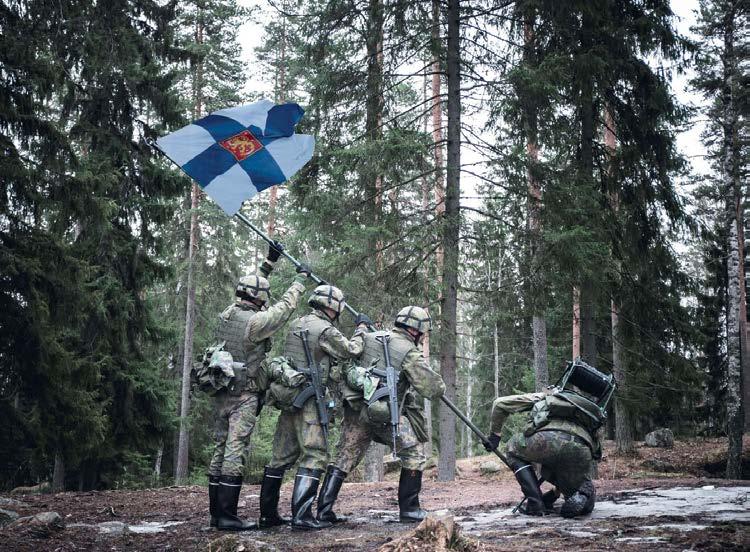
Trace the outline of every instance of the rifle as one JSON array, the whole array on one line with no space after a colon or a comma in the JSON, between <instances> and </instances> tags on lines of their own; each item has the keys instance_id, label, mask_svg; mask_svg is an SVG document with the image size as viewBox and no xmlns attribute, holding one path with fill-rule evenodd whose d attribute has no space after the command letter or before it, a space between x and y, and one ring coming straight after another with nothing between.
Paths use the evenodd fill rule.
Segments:
<instances>
[{"instance_id":1,"label":"rifle","mask_svg":"<svg viewBox=\"0 0 750 552\"><path fill-rule=\"evenodd\" d=\"M392 457L396 459L397 438L399 434L399 408L397 391L398 377L399 377L391 363L388 345L390 338L389 334L375 336L375 339L382 344L384 353L385 365L385 371L376 369L372 372L377 375L386 377L386 387L378 389L369 400L370 405L387 394L389 403L390 421L393 445L392 450Z\"/></svg>"},{"instance_id":2,"label":"rifle","mask_svg":"<svg viewBox=\"0 0 750 552\"><path fill-rule=\"evenodd\" d=\"M328 447L328 428L329 424L328 413L328 406L325 399L325 388L322 383L319 369L311 353L308 340L308 330L297 331L293 334L301 339L307 361L307 368L299 371L309 376L310 380L310 384L303 391L298 394L293 403L296 408L302 408L307 400L314 395L318 414L319 423L322 429L326 450Z\"/></svg>"}]
</instances>

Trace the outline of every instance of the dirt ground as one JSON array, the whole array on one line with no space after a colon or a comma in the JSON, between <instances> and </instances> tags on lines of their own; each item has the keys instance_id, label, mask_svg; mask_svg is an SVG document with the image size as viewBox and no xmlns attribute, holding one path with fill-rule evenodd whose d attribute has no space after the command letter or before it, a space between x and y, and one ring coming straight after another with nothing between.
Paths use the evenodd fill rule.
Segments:
<instances>
[{"instance_id":1,"label":"dirt ground","mask_svg":"<svg viewBox=\"0 0 750 552\"><path fill-rule=\"evenodd\" d=\"M628 550L750 550L750 482L717 479L727 441L718 438L676 442L674 449L649 449L640 444L634 456L617 456L608 442L597 480L598 502L594 515L574 522L553 515L540 519L514 515L510 509L522 495L507 468L487 475L494 457L490 455L459 461L458 478L453 482L436 482L434 469L427 472L421 497L422 507L439 515L453 515L474 550L601 550L617 548ZM375 550L415 527L397 523L396 474L392 473L382 483L346 483L341 491L338 512L352 517L349 522L321 532L299 533L285 527L269 531L227 535L207 528L207 488L191 486L133 491L72 492L53 495L0 495L22 501L25 506L0 506L26 516L52 511L59 513L66 526L40 538L15 523L0 529L0 550L47 551L107 550L111 551L228 550ZM243 486L239 514L251 519L258 516L258 486ZM284 484L280 503L288 516L291 484ZM750 450L745 463L750 467Z\"/></svg>"}]
</instances>

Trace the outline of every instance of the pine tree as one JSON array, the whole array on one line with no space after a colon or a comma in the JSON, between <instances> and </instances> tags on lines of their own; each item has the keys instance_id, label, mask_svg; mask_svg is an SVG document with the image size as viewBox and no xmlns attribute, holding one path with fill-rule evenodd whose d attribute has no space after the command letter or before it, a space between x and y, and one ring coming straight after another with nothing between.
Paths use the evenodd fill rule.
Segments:
<instances>
[{"instance_id":1,"label":"pine tree","mask_svg":"<svg viewBox=\"0 0 750 552\"><path fill-rule=\"evenodd\" d=\"M9 357L21 376L17 404L42 466L54 459L57 487L77 475L80 487L111 483L125 472L167 427L168 388L155 375L142 351L145 343L161 335L143 295L146 287L165 275L167 269L153 260L161 244L152 229L168 220L171 213L164 201L177 193L177 180L154 165L147 148L138 140L154 126L179 121L175 98L169 90L173 78L163 67L175 57L170 31L171 9L152 3L60 3L53 6L25 1L12 9L3 4L4 36L21 32L25 61L16 47L3 48L11 64L23 72L28 87L13 92L4 142L15 161L16 175L37 173L37 178L15 180L6 210L10 223L8 249L23 286L10 293L7 313L16 310L20 320L29 320L24 334L3 341L12 348ZM26 234L21 246L14 226ZM3 82L14 88L13 77Z\"/></svg>"},{"instance_id":2,"label":"pine tree","mask_svg":"<svg viewBox=\"0 0 750 552\"><path fill-rule=\"evenodd\" d=\"M741 478L742 435L744 423L742 385L743 356L746 320L741 320L742 314L746 312L746 305L741 305L744 295L744 245L742 236L744 232L744 201L740 178L747 170L747 149L741 145L740 136L746 131L748 108L747 77L741 73L742 62L747 60L748 52L743 40L748 32L748 15L741 2L720 0L701 2L698 31L706 40L706 47L701 50L697 65L698 75L693 84L712 102L707 111L713 129L718 131L722 140L717 145L707 134L706 141L711 151L722 194L724 218L724 236L727 241L723 248L726 255L726 328L725 339L726 346L725 385L726 423L729 445L726 478Z\"/></svg>"}]
</instances>

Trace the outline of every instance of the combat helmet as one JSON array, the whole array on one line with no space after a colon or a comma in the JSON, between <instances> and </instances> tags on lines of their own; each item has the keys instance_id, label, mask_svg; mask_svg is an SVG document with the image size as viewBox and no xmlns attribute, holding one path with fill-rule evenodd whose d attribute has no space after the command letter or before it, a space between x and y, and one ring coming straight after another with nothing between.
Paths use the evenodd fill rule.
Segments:
<instances>
[{"instance_id":1,"label":"combat helmet","mask_svg":"<svg viewBox=\"0 0 750 552\"><path fill-rule=\"evenodd\" d=\"M237 302L243 300L258 300L267 303L270 299L270 285L268 280L264 277L253 274L241 277L237 285L235 294Z\"/></svg>"},{"instance_id":2,"label":"combat helmet","mask_svg":"<svg viewBox=\"0 0 750 552\"><path fill-rule=\"evenodd\" d=\"M343 292L338 288L334 286L326 284L321 284L316 287L311 294L308 300L308 305L314 308L329 308L335 311L337 318L345 308L345 300Z\"/></svg>"},{"instance_id":3,"label":"combat helmet","mask_svg":"<svg viewBox=\"0 0 750 552\"><path fill-rule=\"evenodd\" d=\"M418 306L406 306L398 312L395 318L395 326L403 328L411 328L423 334L432 330L432 321L430 316L426 309Z\"/></svg>"}]
</instances>

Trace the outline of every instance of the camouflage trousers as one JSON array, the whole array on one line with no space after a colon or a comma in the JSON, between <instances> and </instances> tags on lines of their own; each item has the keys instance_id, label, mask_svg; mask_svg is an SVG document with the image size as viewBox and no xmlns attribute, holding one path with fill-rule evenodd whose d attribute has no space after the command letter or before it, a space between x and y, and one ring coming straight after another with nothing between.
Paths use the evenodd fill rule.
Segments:
<instances>
[{"instance_id":1,"label":"camouflage trousers","mask_svg":"<svg viewBox=\"0 0 750 552\"><path fill-rule=\"evenodd\" d=\"M325 469L328 462L328 452L325 439L319 421L315 398L310 398L299 411L291 412L282 412L279 417L274 436L272 459L268 466L275 469L287 469L291 467L299 460L299 467L311 469Z\"/></svg>"},{"instance_id":2,"label":"camouflage trousers","mask_svg":"<svg viewBox=\"0 0 750 552\"><path fill-rule=\"evenodd\" d=\"M570 439L571 435L565 432L551 430L538 432L528 436L519 433L510 439L507 449L509 461L515 458L531 463L541 463L541 477L557 487L567 498L578 490L584 482L591 480L594 472L595 464L589 447L582 443Z\"/></svg>"},{"instance_id":3,"label":"camouflage trousers","mask_svg":"<svg viewBox=\"0 0 750 552\"><path fill-rule=\"evenodd\" d=\"M242 476L245 463L248 456L251 436L256 424L256 416L259 398L257 393L245 392L238 396L231 396L225 392L221 392L214 397L214 450L209 468L209 476Z\"/></svg>"},{"instance_id":4,"label":"camouflage trousers","mask_svg":"<svg viewBox=\"0 0 750 552\"><path fill-rule=\"evenodd\" d=\"M336 457L333 465L344 472L349 473L361 462L369 445L372 440L388 446L392 449L393 444L390 424L369 424L362 421L360 417L360 412L354 410L347 405L344 409L344 417L337 449ZM396 440L396 452L402 468L406 469L422 471L425 466L426 460L419 442L413 430L409 421L405 416L400 416L399 435Z\"/></svg>"}]
</instances>

